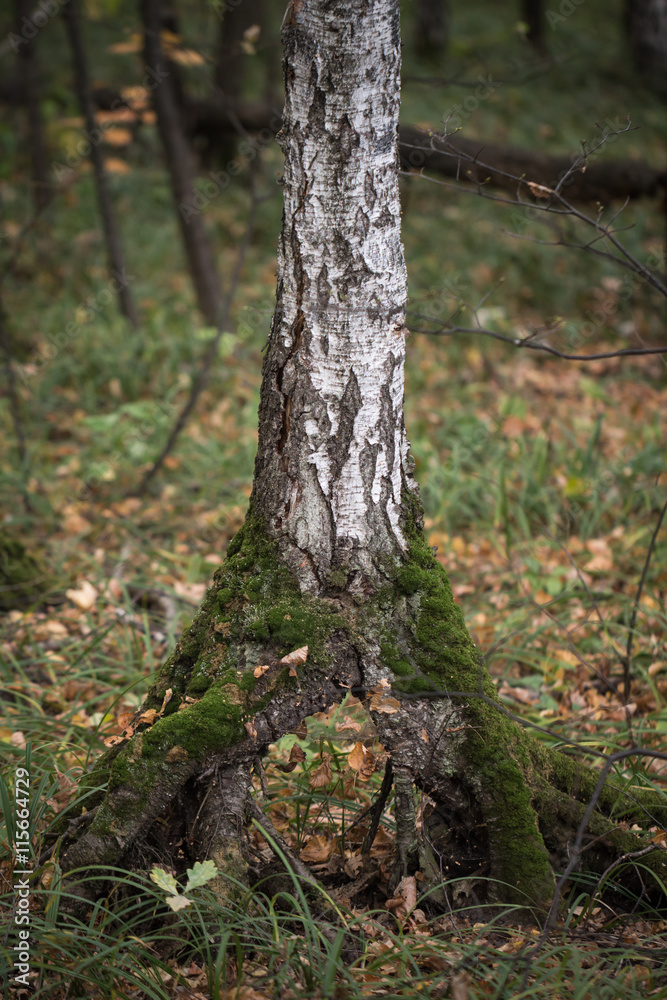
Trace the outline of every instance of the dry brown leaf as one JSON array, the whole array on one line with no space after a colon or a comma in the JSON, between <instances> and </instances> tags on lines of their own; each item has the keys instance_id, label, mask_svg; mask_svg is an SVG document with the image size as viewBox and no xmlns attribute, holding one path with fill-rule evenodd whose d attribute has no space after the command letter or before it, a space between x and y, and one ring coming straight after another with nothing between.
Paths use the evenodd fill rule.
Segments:
<instances>
[{"instance_id":1,"label":"dry brown leaf","mask_svg":"<svg viewBox=\"0 0 667 1000\"><path fill-rule=\"evenodd\" d=\"M312 789L323 787L329 784L332 779L332 774L331 765L332 755L327 753L322 753L322 762L310 775L309 784Z\"/></svg>"},{"instance_id":2,"label":"dry brown leaf","mask_svg":"<svg viewBox=\"0 0 667 1000\"><path fill-rule=\"evenodd\" d=\"M370 703L370 711L386 714L395 714L401 707L400 702L396 699L390 696L385 697L376 690L372 696Z\"/></svg>"},{"instance_id":3,"label":"dry brown leaf","mask_svg":"<svg viewBox=\"0 0 667 1000\"><path fill-rule=\"evenodd\" d=\"M308 735L307 730L307 722L304 718L297 729L292 732L299 740L306 740Z\"/></svg>"},{"instance_id":4,"label":"dry brown leaf","mask_svg":"<svg viewBox=\"0 0 667 1000\"><path fill-rule=\"evenodd\" d=\"M254 668L253 673L254 677L257 678L261 677L263 674L270 670L270 666L266 665L259 665Z\"/></svg>"},{"instance_id":5,"label":"dry brown leaf","mask_svg":"<svg viewBox=\"0 0 667 1000\"><path fill-rule=\"evenodd\" d=\"M527 183L530 190L533 195L539 198L548 198L553 194L553 190L546 186L529 180Z\"/></svg>"},{"instance_id":6,"label":"dry brown leaf","mask_svg":"<svg viewBox=\"0 0 667 1000\"><path fill-rule=\"evenodd\" d=\"M257 731L252 721L244 722L244 727L249 737L255 742L257 741Z\"/></svg>"},{"instance_id":7,"label":"dry brown leaf","mask_svg":"<svg viewBox=\"0 0 667 1000\"><path fill-rule=\"evenodd\" d=\"M179 596L196 604L201 602L207 590L207 584L203 583L189 583L182 581L175 581L174 586L174 592Z\"/></svg>"},{"instance_id":8,"label":"dry brown leaf","mask_svg":"<svg viewBox=\"0 0 667 1000\"><path fill-rule=\"evenodd\" d=\"M138 33L133 33L127 40L122 42L113 44L108 47L107 51L113 54L133 54L143 52L143 36Z\"/></svg>"},{"instance_id":9,"label":"dry brown leaf","mask_svg":"<svg viewBox=\"0 0 667 1000\"><path fill-rule=\"evenodd\" d=\"M308 842L300 853L300 857L304 861L312 863L323 863L329 860L334 852L335 842L324 834L317 834L310 838Z\"/></svg>"},{"instance_id":10,"label":"dry brown leaf","mask_svg":"<svg viewBox=\"0 0 667 1000\"><path fill-rule=\"evenodd\" d=\"M385 907L393 913L399 921L403 921L410 911L416 906L417 896L416 880L414 876L409 876L401 879L395 891L395 896L385 902Z\"/></svg>"},{"instance_id":11,"label":"dry brown leaf","mask_svg":"<svg viewBox=\"0 0 667 1000\"><path fill-rule=\"evenodd\" d=\"M151 725L153 725L156 720L159 716L158 710L153 709L148 709L140 715L137 721L137 724L141 723Z\"/></svg>"},{"instance_id":12,"label":"dry brown leaf","mask_svg":"<svg viewBox=\"0 0 667 1000\"><path fill-rule=\"evenodd\" d=\"M356 771L360 771L364 764L366 752L366 749L361 742L356 742L354 747L348 756L348 765Z\"/></svg>"},{"instance_id":13,"label":"dry brown leaf","mask_svg":"<svg viewBox=\"0 0 667 1000\"><path fill-rule=\"evenodd\" d=\"M172 49L169 53L169 58L181 65L187 67L200 66L204 64L204 59L199 52L189 49Z\"/></svg>"},{"instance_id":14,"label":"dry brown leaf","mask_svg":"<svg viewBox=\"0 0 667 1000\"><path fill-rule=\"evenodd\" d=\"M357 772L362 779L367 780L375 772L376 758L372 751L365 747L362 742L357 742L348 756L348 764Z\"/></svg>"},{"instance_id":15,"label":"dry brown leaf","mask_svg":"<svg viewBox=\"0 0 667 1000\"><path fill-rule=\"evenodd\" d=\"M306 755L302 749L295 743L290 750L289 763L285 764L277 764L275 765L277 769L284 773L290 773L295 769L298 763L302 763L306 758Z\"/></svg>"},{"instance_id":16,"label":"dry brown leaf","mask_svg":"<svg viewBox=\"0 0 667 1000\"><path fill-rule=\"evenodd\" d=\"M341 723L336 723L336 731L340 733L346 730L356 732L361 732L362 727L361 723L355 721L348 715L346 715L344 721Z\"/></svg>"},{"instance_id":17,"label":"dry brown leaf","mask_svg":"<svg viewBox=\"0 0 667 1000\"><path fill-rule=\"evenodd\" d=\"M162 703L161 707L158 714L161 717L164 713L165 709L167 705L170 701L172 697L173 692L172 688L168 688L165 693Z\"/></svg>"},{"instance_id":18,"label":"dry brown leaf","mask_svg":"<svg viewBox=\"0 0 667 1000\"><path fill-rule=\"evenodd\" d=\"M450 984L450 992L452 1000L468 1000L469 995L470 978L466 971L461 970L453 975Z\"/></svg>"},{"instance_id":19,"label":"dry brown leaf","mask_svg":"<svg viewBox=\"0 0 667 1000\"><path fill-rule=\"evenodd\" d=\"M307 660L309 646L303 646L293 651L281 658L279 662L293 667L305 664Z\"/></svg>"},{"instance_id":20,"label":"dry brown leaf","mask_svg":"<svg viewBox=\"0 0 667 1000\"><path fill-rule=\"evenodd\" d=\"M66 590L66 596L78 607L82 610L89 610L94 604L98 597L98 591L89 581L84 580L79 587Z\"/></svg>"}]
</instances>

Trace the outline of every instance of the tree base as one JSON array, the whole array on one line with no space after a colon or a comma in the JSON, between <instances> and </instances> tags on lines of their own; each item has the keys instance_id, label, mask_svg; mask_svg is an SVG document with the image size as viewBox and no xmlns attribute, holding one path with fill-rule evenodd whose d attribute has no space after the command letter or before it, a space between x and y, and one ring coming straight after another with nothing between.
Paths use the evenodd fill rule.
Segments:
<instances>
[{"instance_id":1,"label":"tree base","mask_svg":"<svg viewBox=\"0 0 667 1000\"><path fill-rule=\"evenodd\" d=\"M370 700L369 711L392 761L399 821L395 880L419 867L436 883L455 878L452 904L513 903L536 915L546 912L554 892L554 872L565 868L567 852L595 788L598 773L563 753L544 746L507 717L468 633L445 576L415 524L412 531L410 557L384 589L364 598L346 589L349 575L341 566L323 597L303 595L258 523L249 515L193 622L162 669L141 711L163 712L152 725L138 724L133 737L104 754L87 780L88 788L101 786L92 820L65 837L63 870L115 865L141 867L168 862L178 873L196 861L213 858L222 874L220 893L232 882L245 884L247 863L243 850L243 824L251 790L250 769L275 741L297 728L303 719L343 700L347 692L369 693L388 680L401 710ZM621 788L609 785L599 798L582 853L582 870L601 874L620 857L644 849L647 841L619 827L619 820L639 820L649 812L653 822L667 823L667 807L658 797L636 792L628 801ZM410 790L416 785L435 803L424 821L425 841L417 844ZM657 851L642 857L642 865L665 883L667 852ZM307 662L295 669L284 657L308 645ZM629 869L623 876L630 889L638 874ZM100 887L91 886L83 897L90 898Z\"/></svg>"}]
</instances>

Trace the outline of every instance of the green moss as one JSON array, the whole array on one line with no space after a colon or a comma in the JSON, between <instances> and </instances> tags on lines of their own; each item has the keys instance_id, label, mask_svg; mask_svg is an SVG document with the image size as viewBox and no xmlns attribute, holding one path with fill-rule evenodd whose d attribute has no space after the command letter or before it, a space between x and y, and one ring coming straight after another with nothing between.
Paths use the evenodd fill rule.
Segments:
<instances>
[{"instance_id":1,"label":"green moss","mask_svg":"<svg viewBox=\"0 0 667 1000\"><path fill-rule=\"evenodd\" d=\"M162 759L173 746L182 746L191 758L202 760L210 752L219 752L241 740L245 734L242 721L246 712L245 705L232 704L225 694L225 684L219 681L210 686L199 702L167 718L160 719L144 734L142 758L148 760L156 756Z\"/></svg>"},{"instance_id":2,"label":"green moss","mask_svg":"<svg viewBox=\"0 0 667 1000\"><path fill-rule=\"evenodd\" d=\"M411 694L416 694L422 692L432 692L436 689L434 685L428 678L418 676L414 676L409 678L396 681L392 684L392 689L400 693Z\"/></svg>"},{"instance_id":3,"label":"green moss","mask_svg":"<svg viewBox=\"0 0 667 1000\"><path fill-rule=\"evenodd\" d=\"M208 690L212 683L212 678L204 672L200 672L193 676L190 680L188 687L188 694L195 697L204 693Z\"/></svg>"},{"instance_id":4,"label":"green moss","mask_svg":"<svg viewBox=\"0 0 667 1000\"><path fill-rule=\"evenodd\" d=\"M233 598L234 594L231 588L227 587L222 587L217 593L216 599L221 608L225 609L224 608Z\"/></svg>"},{"instance_id":5,"label":"green moss","mask_svg":"<svg viewBox=\"0 0 667 1000\"><path fill-rule=\"evenodd\" d=\"M397 583L399 591L407 595L411 595L415 593L423 587L424 577L418 565L409 562L398 570L397 579Z\"/></svg>"},{"instance_id":6,"label":"green moss","mask_svg":"<svg viewBox=\"0 0 667 1000\"><path fill-rule=\"evenodd\" d=\"M330 571L327 577L327 582L329 586L335 589L345 589L349 575L349 569L341 567Z\"/></svg>"}]
</instances>

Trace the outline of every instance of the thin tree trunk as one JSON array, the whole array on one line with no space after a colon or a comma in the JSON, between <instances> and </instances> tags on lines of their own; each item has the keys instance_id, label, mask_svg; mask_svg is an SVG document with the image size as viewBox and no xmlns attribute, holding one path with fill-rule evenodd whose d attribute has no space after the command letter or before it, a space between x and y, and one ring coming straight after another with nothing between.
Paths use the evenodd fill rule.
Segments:
<instances>
[{"instance_id":1,"label":"thin tree trunk","mask_svg":"<svg viewBox=\"0 0 667 1000\"><path fill-rule=\"evenodd\" d=\"M543 8L543 0L521 0L521 14L523 22L526 24L527 30L526 37L537 49L542 50L545 48L544 36L544 30L545 16Z\"/></svg>"},{"instance_id":2,"label":"thin tree trunk","mask_svg":"<svg viewBox=\"0 0 667 1000\"><path fill-rule=\"evenodd\" d=\"M219 44L214 76L216 88L221 96L225 107L236 108L242 94L247 55L243 47L244 33L254 25L263 25L265 21L263 7L263 0L228 0L222 20Z\"/></svg>"},{"instance_id":3,"label":"thin tree trunk","mask_svg":"<svg viewBox=\"0 0 667 1000\"><path fill-rule=\"evenodd\" d=\"M406 273L400 234L397 133L400 59L398 0L292 1L284 25L286 101L281 143L285 152L283 225L278 258L277 302L263 371L255 478L249 513L197 615L157 678L146 704L164 715L104 755L87 783L108 788L85 802L93 814L85 831L64 852L63 869L167 856L172 842L193 853L175 865L214 856L225 873L238 879L243 865L237 830L251 762L307 716L353 692L365 697L383 745L391 754L398 832L395 880L418 866L435 879L457 876L454 903L500 899L544 910L554 890L553 868L567 864L566 849L596 787L596 776L563 753L547 749L508 718L468 632L446 576L423 535L423 515L403 422ZM595 869L636 848L637 840L614 825L625 808L619 788L601 794L584 860ZM436 803L424 820L429 839L418 843L412 793L416 784ZM228 815L225 828L201 837L196 817ZM295 669L285 655L307 645L307 659ZM602 814L616 809L614 824Z\"/></svg>"},{"instance_id":4,"label":"thin tree trunk","mask_svg":"<svg viewBox=\"0 0 667 1000\"><path fill-rule=\"evenodd\" d=\"M447 46L450 20L449 0L418 0L416 12L415 29L415 42L417 52L426 57L431 57L443 54Z\"/></svg>"},{"instance_id":5,"label":"thin tree trunk","mask_svg":"<svg viewBox=\"0 0 667 1000\"><path fill-rule=\"evenodd\" d=\"M47 154L44 138L44 131L39 99L39 78L34 39L27 39L18 49L20 68L22 98L27 111L29 132L33 187L33 198L36 213L41 212L49 202L51 194L48 170ZM16 20L18 26L31 15L32 5L28 0L15 0Z\"/></svg>"},{"instance_id":6,"label":"thin tree trunk","mask_svg":"<svg viewBox=\"0 0 667 1000\"><path fill-rule=\"evenodd\" d=\"M120 309L135 329L139 326L139 317L128 282L124 255L101 148L102 135L95 123L93 99L84 46L80 30L77 0L71 0L62 8L72 50L76 91L86 126L86 138L91 148L90 152L107 250L110 271L117 288Z\"/></svg>"},{"instance_id":7,"label":"thin tree trunk","mask_svg":"<svg viewBox=\"0 0 667 1000\"><path fill-rule=\"evenodd\" d=\"M635 66L638 71L654 89L663 94L667 92L667 0L626 0L625 23Z\"/></svg>"},{"instance_id":8,"label":"thin tree trunk","mask_svg":"<svg viewBox=\"0 0 667 1000\"><path fill-rule=\"evenodd\" d=\"M222 300L220 283L213 252L207 236L196 193L191 149L187 140L160 40L160 0L142 0L141 8L145 34L145 59L147 70L154 80L153 99L158 128L163 146L182 237L200 311L209 325L217 325Z\"/></svg>"}]
</instances>

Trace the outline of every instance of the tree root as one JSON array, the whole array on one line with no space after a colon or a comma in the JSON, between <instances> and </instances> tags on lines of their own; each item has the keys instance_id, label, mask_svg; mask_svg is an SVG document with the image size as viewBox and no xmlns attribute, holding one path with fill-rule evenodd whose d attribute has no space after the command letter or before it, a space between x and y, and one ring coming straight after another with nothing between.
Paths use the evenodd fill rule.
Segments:
<instances>
[{"instance_id":1,"label":"tree root","mask_svg":"<svg viewBox=\"0 0 667 1000\"><path fill-rule=\"evenodd\" d=\"M619 858L643 851L647 841L622 827L621 820L667 824L667 804L657 795L633 791L631 798L617 784L595 791L599 773L561 752L547 748L506 716L467 632L443 572L427 546L415 541L415 560L400 571L395 591L372 604L349 600L344 593L323 600L300 595L272 548L248 528L238 545L234 543L203 606L156 681L146 707L163 705L167 688L173 693L163 717L102 758L87 782L88 788L108 782L99 802L87 792L86 805L98 805L91 822L69 828L62 863L65 873L95 865L130 865L168 858L177 872L193 861L213 857L225 876L244 884L243 819L249 796L251 767L279 737L298 728L302 719L341 701L348 691L377 691L380 679L390 680L397 697L412 684L414 693L397 708L371 702L371 715L390 760L363 851L369 851L393 776L396 797L397 851L394 883L419 865L437 879L457 879L471 889L459 902L512 902L538 914L547 912L554 892L554 873L567 865L567 852L591 798L598 796L581 857L582 867L600 875ZM413 787L422 789L433 803L424 812L425 844L417 843ZM641 861L665 884L666 852L650 852ZM283 656L301 645L310 647L306 664L294 670ZM89 900L104 886L77 886L72 874L69 888ZM307 870L291 858L297 877L307 878ZM467 698L446 691L471 692Z\"/></svg>"}]
</instances>

